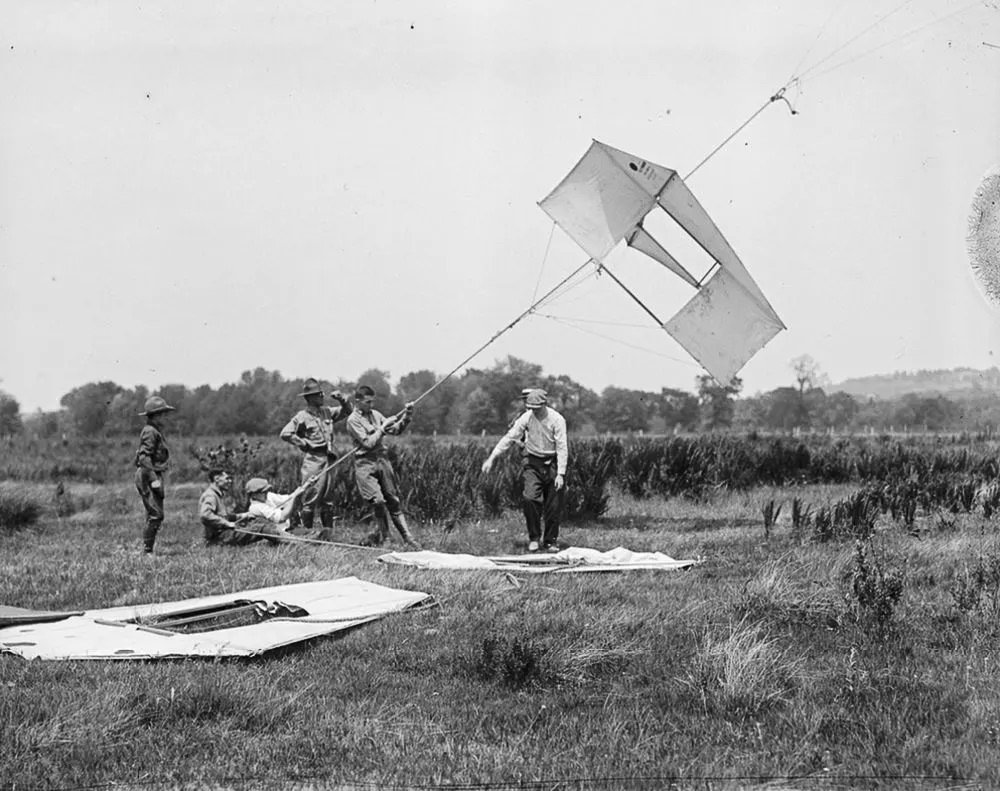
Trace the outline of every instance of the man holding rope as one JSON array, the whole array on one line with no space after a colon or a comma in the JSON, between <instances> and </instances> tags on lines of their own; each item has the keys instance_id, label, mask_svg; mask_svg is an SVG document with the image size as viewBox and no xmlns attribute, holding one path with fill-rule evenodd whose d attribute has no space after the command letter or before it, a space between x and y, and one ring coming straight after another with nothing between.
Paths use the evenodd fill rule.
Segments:
<instances>
[{"instance_id":1,"label":"man holding rope","mask_svg":"<svg viewBox=\"0 0 1000 791\"><path fill-rule=\"evenodd\" d=\"M231 487L232 479L228 472L220 468L212 468L208 473L210 484L199 498L199 517L204 529L204 540L206 545L245 546L258 541L267 540L273 543L279 543L284 533L278 526L266 522L251 529L246 526L246 522L253 517L248 514L233 514L226 505L226 499Z\"/></svg>"},{"instance_id":2,"label":"man holding rope","mask_svg":"<svg viewBox=\"0 0 1000 791\"><path fill-rule=\"evenodd\" d=\"M314 481L310 480L289 494L285 495L274 492L266 479L254 477L247 481L245 489L250 499L247 514L254 519L250 528L255 528L259 522L275 526L284 533L296 539L307 539L311 541L334 541L333 529L325 527L317 529L291 528L289 520L298 500Z\"/></svg>"},{"instance_id":3,"label":"man holding rope","mask_svg":"<svg viewBox=\"0 0 1000 791\"><path fill-rule=\"evenodd\" d=\"M355 394L355 409L347 420L346 428L355 446L355 475L357 487L361 498L372 505L377 527L365 540L364 545L379 546L388 538L390 518L408 548L421 549L411 533L402 509L397 480L382 440L385 435L397 435L403 432L410 422L413 411L413 403L408 403L402 412L389 418L374 409L375 391L367 385L360 385Z\"/></svg>"},{"instance_id":4,"label":"man holding rope","mask_svg":"<svg viewBox=\"0 0 1000 791\"><path fill-rule=\"evenodd\" d=\"M351 411L351 403L338 391L333 391L330 395L338 404L334 407L324 406L324 394L317 379L308 378L300 395L306 400L306 408L296 413L280 433L280 438L298 448L304 452L300 473L300 481L304 486L309 481L313 481L302 497L300 515L303 528L312 529L315 511L319 507L321 525L326 528L332 528L333 517L332 492L332 477L328 468L329 462L333 460L333 428L335 423L348 417Z\"/></svg>"}]
</instances>

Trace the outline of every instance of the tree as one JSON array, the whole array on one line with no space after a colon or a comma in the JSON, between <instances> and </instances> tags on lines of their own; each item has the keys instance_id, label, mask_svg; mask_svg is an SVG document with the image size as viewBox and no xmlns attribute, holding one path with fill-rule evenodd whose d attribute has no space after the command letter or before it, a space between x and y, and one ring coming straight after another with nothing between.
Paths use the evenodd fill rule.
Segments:
<instances>
[{"instance_id":1,"label":"tree","mask_svg":"<svg viewBox=\"0 0 1000 791\"><path fill-rule=\"evenodd\" d=\"M699 416L699 405L697 397L691 393L671 388L662 388L660 394L658 409L659 415L663 421L665 429L672 430L680 429L685 430L692 430L697 427Z\"/></svg>"},{"instance_id":2,"label":"tree","mask_svg":"<svg viewBox=\"0 0 1000 791\"><path fill-rule=\"evenodd\" d=\"M19 403L14 397L3 391L0 391L0 436L8 436L19 433L23 430L23 425Z\"/></svg>"},{"instance_id":3,"label":"tree","mask_svg":"<svg viewBox=\"0 0 1000 791\"><path fill-rule=\"evenodd\" d=\"M485 427L488 432L503 431L511 419L521 412L521 390L526 387L542 386L542 366L509 355L505 360L498 360L492 368L484 372L481 387L491 400L494 411L494 418L490 423L491 427Z\"/></svg>"},{"instance_id":4,"label":"tree","mask_svg":"<svg viewBox=\"0 0 1000 791\"><path fill-rule=\"evenodd\" d=\"M125 435L137 432L144 419L138 415L144 410L145 401L149 394L148 389L142 385L138 385L132 390L122 390L115 395L108 407L108 414L105 429L109 434ZM167 400L168 404L174 405L173 401Z\"/></svg>"},{"instance_id":5,"label":"tree","mask_svg":"<svg viewBox=\"0 0 1000 791\"><path fill-rule=\"evenodd\" d=\"M820 425L825 428L845 428L852 424L859 409L858 404L854 397L847 393L838 391L831 394L826 397L820 417Z\"/></svg>"},{"instance_id":6,"label":"tree","mask_svg":"<svg viewBox=\"0 0 1000 791\"><path fill-rule=\"evenodd\" d=\"M88 383L69 392L60 399L60 403L68 412L71 424L78 433L85 436L94 436L104 431L108 420L110 406L116 397L123 389L114 382L107 381L95 383Z\"/></svg>"},{"instance_id":7,"label":"tree","mask_svg":"<svg viewBox=\"0 0 1000 791\"><path fill-rule=\"evenodd\" d=\"M547 376L537 384L546 391L549 403L566 419L568 428L577 429L584 423L593 419L594 411L600 401L596 393L565 375L558 376Z\"/></svg>"},{"instance_id":8,"label":"tree","mask_svg":"<svg viewBox=\"0 0 1000 791\"><path fill-rule=\"evenodd\" d=\"M659 399L657 395L643 391L612 387L606 387L595 410L595 425L598 431L623 432L647 430L650 416L656 409Z\"/></svg>"},{"instance_id":9,"label":"tree","mask_svg":"<svg viewBox=\"0 0 1000 791\"><path fill-rule=\"evenodd\" d=\"M735 411L734 397L742 390L742 380L738 377L734 377L729 385L724 387L717 384L711 375L704 374L697 378L697 387L701 424L702 429L711 431L728 428L732 425Z\"/></svg>"},{"instance_id":10,"label":"tree","mask_svg":"<svg viewBox=\"0 0 1000 791\"><path fill-rule=\"evenodd\" d=\"M820 370L819 365L810 355L804 354L790 360L790 366L794 373L798 391L798 412L794 425L800 427L807 427L810 423L810 417L809 404L806 398L806 392L826 382L828 378Z\"/></svg>"},{"instance_id":11,"label":"tree","mask_svg":"<svg viewBox=\"0 0 1000 791\"><path fill-rule=\"evenodd\" d=\"M503 432L506 428L505 424L498 422L493 400L489 394L481 387L472 391L464 405L464 416L463 429L469 433L477 433L484 432L494 434Z\"/></svg>"},{"instance_id":12,"label":"tree","mask_svg":"<svg viewBox=\"0 0 1000 791\"><path fill-rule=\"evenodd\" d=\"M448 413L457 398L458 386L451 378L435 387L439 377L430 370L421 370L407 374L400 379L396 390L398 399L405 403L413 401L433 388L433 391L426 395L414 412L409 431L419 434L430 434L436 431L444 431Z\"/></svg>"}]
</instances>

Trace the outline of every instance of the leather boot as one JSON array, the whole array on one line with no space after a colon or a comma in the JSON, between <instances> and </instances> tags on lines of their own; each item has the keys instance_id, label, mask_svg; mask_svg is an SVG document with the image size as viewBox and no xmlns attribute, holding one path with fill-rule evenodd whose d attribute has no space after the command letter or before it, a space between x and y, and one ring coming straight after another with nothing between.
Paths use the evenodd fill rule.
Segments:
<instances>
[{"instance_id":1,"label":"leather boot","mask_svg":"<svg viewBox=\"0 0 1000 791\"><path fill-rule=\"evenodd\" d=\"M321 508L319 514L322 527L332 529L333 525L333 519L334 515L332 509L328 508Z\"/></svg>"},{"instance_id":2,"label":"leather boot","mask_svg":"<svg viewBox=\"0 0 1000 791\"><path fill-rule=\"evenodd\" d=\"M373 506L374 510L375 528L366 538L363 542L363 546L381 546L389 536L389 515L386 507L384 503L377 503Z\"/></svg>"},{"instance_id":3,"label":"leather boot","mask_svg":"<svg viewBox=\"0 0 1000 791\"><path fill-rule=\"evenodd\" d=\"M311 508L300 508L300 519L302 528L309 530L312 529L314 518L314 510Z\"/></svg>"},{"instance_id":4,"label":"leather boot","mask_svg":"<svg viewBox=\"0 0 1000 791\"><path fill-rule=\"evenodd\" d=\"M154 546L159 527L159 523L151 522L148 521L143 531L143 549L146 554L153 554Z\"/></svg>"},{"instance_id":5,"label":"leather boot","mask_svg":"<svg viewBox=\"0 0 1000 791\"><path fill-rule=\"evenodd\" d=\"M418 550L422 549L421 545L415 540L409 529L405 516L400 512L395 514L391 514L391 518L404 542L407 547L414 550Z\"/></svg>"}]
</instances>

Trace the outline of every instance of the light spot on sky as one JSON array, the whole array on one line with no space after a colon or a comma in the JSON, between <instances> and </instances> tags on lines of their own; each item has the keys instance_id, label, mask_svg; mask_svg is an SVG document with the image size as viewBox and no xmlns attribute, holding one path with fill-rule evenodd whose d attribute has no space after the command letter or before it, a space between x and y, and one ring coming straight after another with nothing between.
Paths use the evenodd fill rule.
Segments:
<instances>
[{"instance_id":1,"label":"light spot on sky","mask_svg":"<svg viewBox=\"0 0 1000 791\"><path fill-rule=\"evenodd\" d=\"M969 218L969 235L968 239L970 262L974 276L985 298L996 307L1000 307L1000 168L995 168L984 177L975 194Z\"/></svg>"}]
</instances>

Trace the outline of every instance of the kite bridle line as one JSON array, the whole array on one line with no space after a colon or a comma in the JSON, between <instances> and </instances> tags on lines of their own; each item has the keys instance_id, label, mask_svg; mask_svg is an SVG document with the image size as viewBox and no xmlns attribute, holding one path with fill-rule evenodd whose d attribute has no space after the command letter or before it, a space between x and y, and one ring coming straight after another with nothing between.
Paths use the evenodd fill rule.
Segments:
<instances>
[{"instance_id":1,"label":"kite bridle line","mask_svg":"<svg viewBox=\"0 0 1000 791\"><path fill-rule=\"evenodd\" d=\"M508 324L498 331L488 340L448 373L440 379L410 403L414 406L447 381L479 354L504 334L510 330L525 318L535 312L536 308L548 299L590 264L596 262L591 257L540 298L536 300L524 311ZM334 464L339 463L340 459Z\"/></svg>"}]
</instances>

